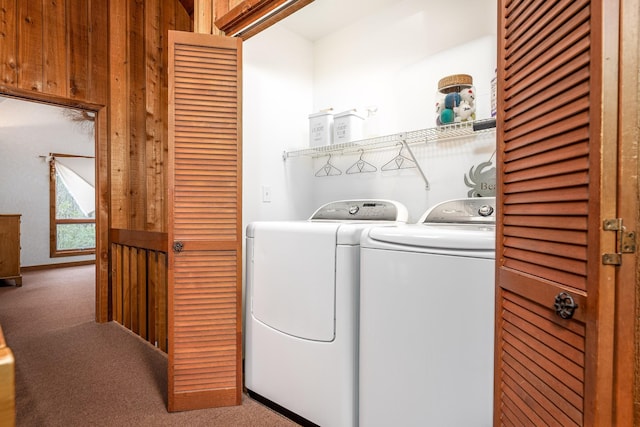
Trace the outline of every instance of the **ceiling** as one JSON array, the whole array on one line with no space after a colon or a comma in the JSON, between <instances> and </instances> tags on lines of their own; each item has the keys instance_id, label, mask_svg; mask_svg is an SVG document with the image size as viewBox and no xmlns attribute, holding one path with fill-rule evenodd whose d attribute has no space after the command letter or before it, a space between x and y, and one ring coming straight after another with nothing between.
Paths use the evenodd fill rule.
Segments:
<instances>
[{"instance_id":1,"label":"ceiling","mask_svg":"<svg viewBox=\"0 0 640 427\"><path fill-rule=\"evenodd\" d=\"M372 13L382 7L403 0L314 0L312 3L284 19L281 24L291 31L309 40L314 41L350 24L357 20L365 14ZM179 0L189 14L193 16L194 6L194 0Z\"/></svg>"},{"instance_id":2,"label":"ceiling","mask_svg":"<svg viewBox=\"0 0 640 427\"><path fill-rule=\"evenodd\" d=\"M291 31L309 40L314 41L347 26L356 21L365 15L370 14L387 5L400 2L401 0L316 0L310 4L281 21L280 24Z\"/></svg>"}]
</instances>

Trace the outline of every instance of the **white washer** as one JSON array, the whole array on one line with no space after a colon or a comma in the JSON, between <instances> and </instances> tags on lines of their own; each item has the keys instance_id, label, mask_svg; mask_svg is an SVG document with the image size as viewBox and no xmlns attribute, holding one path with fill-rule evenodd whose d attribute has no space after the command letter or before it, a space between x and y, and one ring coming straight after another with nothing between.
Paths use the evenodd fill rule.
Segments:
<instances>
[{"instance_id":1,"label":"white washer","mask_svg":"<svg viewBox=\"0 0 640 427\"><path fill-rule=\"evenodd\" d=\"M492 426L494 325L495 198L474 198L448 201L437 205L423 215L419 223L387 228L373 228L363 235L361 245L359 389L359 420L361 426L432 426L445 427Z\"/></svg>"},{"instance_id":2,"label":"white washer","mask_svg":"<svg viewBox=\"0 0 640 427\"><path fill-rule=\"evenodd\" d=\"M332 427L357 426L357 367L359 279L359 247L362 230L376 224L394 225L407 220L407 210L401 203L385 200L349 200L333 202L320 207L308 221L266 222L253 222L247 228L246 250L247 254L245 343L245 385L251 396L268 404L300 422Z\"/></svg>"}]
</instances>

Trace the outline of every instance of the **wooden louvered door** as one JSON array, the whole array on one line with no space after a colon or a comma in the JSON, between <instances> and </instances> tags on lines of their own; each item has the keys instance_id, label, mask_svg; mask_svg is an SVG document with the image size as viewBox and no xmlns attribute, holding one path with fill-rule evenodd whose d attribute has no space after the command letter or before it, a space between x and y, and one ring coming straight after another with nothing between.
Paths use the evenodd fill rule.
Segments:
<instances>
[{"instance_id":1,"label":"wooden louvered door","mask_svg":"<svg viewBox=\"0 0 640 427\"><path fill-rule=\"evenodd\" d=\"M602 231L604 219L615 217L616 198L618 7L615 1L561 0L499 0L498 71L498 130L499 174L496 283L495 426L553 426L612 425L612 397L615 267L602 263L602 254L615 248L615 232ZM572 304L578 306L571 316Z\"/></svg>"},{"instance_id":2,"label":"wooden louvered door","mask_svg":"<svg viewBox=\"0 0 640 427\"><path fill-rule=\"evenodd\" d=\"M168 306L168 406L170 411L176 411L241 404L241 267L242 259L241 220L241 40L236 38L169 31L169 152L168 205L169 209Z\"/></svg>"}]
</instances>

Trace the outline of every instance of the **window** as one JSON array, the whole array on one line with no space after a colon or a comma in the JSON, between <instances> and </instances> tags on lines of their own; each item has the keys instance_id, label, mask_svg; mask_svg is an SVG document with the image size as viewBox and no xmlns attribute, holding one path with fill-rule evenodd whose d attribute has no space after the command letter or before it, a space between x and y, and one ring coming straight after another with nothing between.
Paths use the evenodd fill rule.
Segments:
<instances>
[{"instance_id":1,"label":"window","mask_svg":"<svg viewBox=\"0 0 640 427\"><path fill-rule=\"evenodd\" d=\"M57 154L50 154L50 257L56 257L95 254L95 162L93 157Z\"/></svg>"}]
</instances>

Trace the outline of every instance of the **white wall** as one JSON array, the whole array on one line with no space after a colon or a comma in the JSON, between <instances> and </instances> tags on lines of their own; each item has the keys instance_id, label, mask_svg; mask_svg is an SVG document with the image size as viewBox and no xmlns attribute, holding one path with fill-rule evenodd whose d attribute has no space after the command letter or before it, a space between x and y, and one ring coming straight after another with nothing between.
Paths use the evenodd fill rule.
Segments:
<instances>
[{"instance_id":1,"label":"white wall","mask_svg":"<svg viewBox=\"0 0 640 427\"><path fill-rule=\"evenodd\" d=\"M471 168L490 159L495 149L495 139L487 136L412 145L430 183L427 191L416 169L317 178L313 174L325 164L327 158L295 157L282 161L282 150L308 147L308 114L332 106L335 112L377 105L380 134L392 134L435 126L435 103L438 79L451 74L465 73L473 76L477 94L477 119L488 118L490 105L490 84L496 65L496 0L460 0L448 2L434 2L430 0L399 0L367 16L363 16L341 29L314 41L302 39L286 29L286 21L248 40L244 45L244 215L245 225L253 220L290 219L306 219L321 203L346 198L388 198L406 203L412 220L416 221L427 208L440 201L468 195L463 177ZM398 153L397 147L385 150L367 151L362 158L379 168ZM331 163L345 172L358 158L357 154L332 156ZM263 204L261 190L262 185L270 186L272 202Z\"/></svg>"},{"instance_id":2,"label":"white wall","mask_svg":"<svg viewBox=\"0 0 640 427\"><path fill-rule=\"evenodd\" d=\"M255 220L270 220L293 219L308 216L305 208L314 203L311 191L312 179L306 172L310 164L310 159L293 166L283 162L282 153L291 147L299 146L301 142L308 140L308 115L313 103L313 44L278 25L259 36L253 37L243 45L243 219L245 225ZM270 191L271 202L263 203L263 187Z\"/></svg>"},{"instance_id":3,"label":"white wall","mask_svg":"<svg viewBox=\"0 0 640 427\"><path fill-rule=\"evenodd\" d=\"M43 265L95 259L95 255L54 258L49 258L49 166L45 159L39 156L47 156L50 152L93 156L95 148L94 137L62 115L63 108L12 99L7 99L0 103L0 213L21 213L21 266Z\"/></svg>"}]
</instances>

